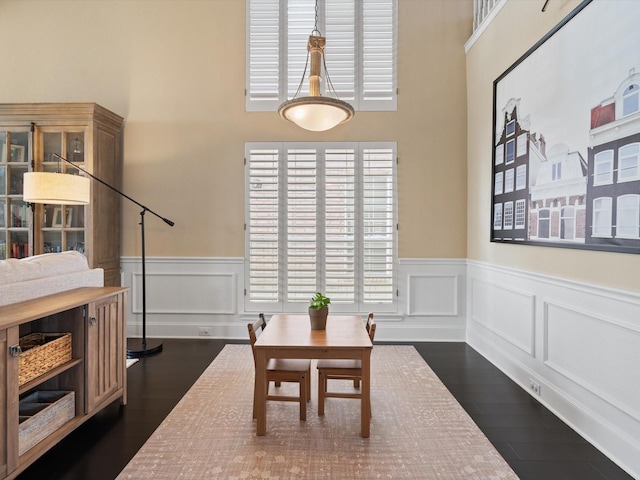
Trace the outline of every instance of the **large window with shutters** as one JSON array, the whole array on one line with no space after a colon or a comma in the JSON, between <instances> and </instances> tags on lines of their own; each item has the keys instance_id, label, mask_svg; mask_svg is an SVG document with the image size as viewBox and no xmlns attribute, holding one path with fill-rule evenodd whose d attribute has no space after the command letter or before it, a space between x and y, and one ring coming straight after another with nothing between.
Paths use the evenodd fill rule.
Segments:
<instances>
[{"instance_id":1,"label":"large window with shutters","mask_svg":"<svg viewBox=\"0 0 640 480\"><path fill-rule=\"evenodd\" d=\"M325 50L325 60L332 85L340 99L347 101L358 111L395 111L397 106L396 72L397 0L318 0L318 29L327 40ZM246 111L276 111L279 105L296 94L305 70L307 58L307 41L315 23L315 0L247 0L247 26ZM303 97L308 94L308 67L300 93ZM320 87L325 88L328 83L325 78Z\"/></svg>"},{"instance_id":2,"label":"large window with shutters","mask_svg":"<svg viewBox=\"0 0 640 480\"><path fill-rule=\"evenodd\" d=\"M313 293L320 291L331 298L331 311L339 312L395 311L396 293L396 143L277 143L267 142L246 144L246 230L245 311L304 312Z\"/></svg>"}]
</instances>

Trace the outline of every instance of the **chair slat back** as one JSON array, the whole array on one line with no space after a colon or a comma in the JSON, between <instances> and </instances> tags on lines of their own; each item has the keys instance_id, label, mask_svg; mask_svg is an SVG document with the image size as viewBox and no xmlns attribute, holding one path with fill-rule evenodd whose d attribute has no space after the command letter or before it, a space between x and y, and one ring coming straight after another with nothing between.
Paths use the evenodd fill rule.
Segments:
<instances>
[{"instance_id":1,"label":"chair slat back","mask_svg":"<svg viewBox=\"0 0 640 480\"><path fill-rule=\"evenodd\" d=\"M367 333L370 333L370 329L372 324L374 321L374 315L373 313L369 313L368 316L367 321L365 326Z\"/></svg>"},{"instance_id":2,"label":"chair slat back","mask_svg":"<svg viewBox=\"0 0 640 480\"><path fill-rule=\"evenodd\" d=\"M248 324L248 329L251 346L254 359L254 366L256 361L255 356L255 343L257 339L256 332L260 329L262 332L266 326L266 322L263 314L261 313L256 321Z\"/></svg>"},{"instance_id":3,"label":"chair slat back","mask_svg":"<svg viewBox=\"0 0 640 480\"><path fill-rule=\"evenodd\" d=\"M371 341L373 344L375 333L376 325L374 321L374 315L373 313L369 313L365 327L367 332L369 335Z\"/></svg>"},{"instance_id":4,"label":"chair slat back","mask_svg":"<svg viewBox=\"0 0 640 480\"><path fill-rule=\"evenodd\" d=\"M372 343L374 342L375 333L376 329L376 325L372 320L370 324L369 332L369 336Z\"/></svg>"}]
</instances>

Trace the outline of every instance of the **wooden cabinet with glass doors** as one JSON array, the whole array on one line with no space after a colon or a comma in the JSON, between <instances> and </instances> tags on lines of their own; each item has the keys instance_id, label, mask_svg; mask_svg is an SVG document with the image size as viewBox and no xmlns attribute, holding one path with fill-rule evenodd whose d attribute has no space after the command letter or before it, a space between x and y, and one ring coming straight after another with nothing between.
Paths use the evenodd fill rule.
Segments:
<instances>
[{"instance_id":1,"label":"wooden cabinet with glass doors","mask_svg":"<svg viewBox=\"0 0 640 480\"><path fill-rule=\"evenodd\" d=\"M91 268L102 267L105 273L105 286L120 285L120 196L95 180L91 181L91 199L89 204L72 206L28 204L23 201L22 181L24 173L31 171L58 172L69 174L83 174L76 168L54 156L59 155L116 188L121 190L122 164L122 136L123 118L94 103L46 103L42 104L0 104L0 260L8 258L21 258L37 254L76 250L86 255Z\"/></svg>"}]
</instances>

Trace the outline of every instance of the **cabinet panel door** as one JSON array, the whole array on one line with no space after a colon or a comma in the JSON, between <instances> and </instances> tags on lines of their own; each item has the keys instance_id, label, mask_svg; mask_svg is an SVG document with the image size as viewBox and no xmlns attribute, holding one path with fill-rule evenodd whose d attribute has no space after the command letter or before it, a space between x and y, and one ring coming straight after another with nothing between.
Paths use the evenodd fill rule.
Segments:
<instances>
[{"instance_id":1,"label":"cabinet panel door","mask_svg":"<svg viewBox=\"0 0 640 480\"><path fill-rule=\"evenodd\" d=\"M7 418L10 416L7 408L7 368L9 367L8 362L3 362L2 367L0 370L0 411L3 413L0 416L0 475L4 477L8 474L7 461L7 445L8 441L7 434ZM0 330L0 358L9 359L7 339L7 330Z\"/></svg>"},{"instance_id":2,"label":"cabinet panel door","mask_svg":"<svg viewBox=\"0 0 640 480\"><path fill-rule=\"evenodd\" d=\"M6 329L0 330L0 356L7 361L0 362L0 409L2 413L0 420L0 472L3 478L18 467L18 357L10 356L9 347L19 343L19 333L18 326Z\"/></svg>"},{"instance_id":3,"label":"cabinet panel door","mask_svg":"<svg viewBox=\"0 0 640 480\"><path fill-rule=\"evenodd\" d=\"M123 302L118 302L122 295L116 295L88 304L87 335L87 348L86 352L87 366L86 384L87 388L87 412L91 413L99 404L124 386L125 352L125 339L123 334L124 328Z\"/></svg>"}]
</instances>

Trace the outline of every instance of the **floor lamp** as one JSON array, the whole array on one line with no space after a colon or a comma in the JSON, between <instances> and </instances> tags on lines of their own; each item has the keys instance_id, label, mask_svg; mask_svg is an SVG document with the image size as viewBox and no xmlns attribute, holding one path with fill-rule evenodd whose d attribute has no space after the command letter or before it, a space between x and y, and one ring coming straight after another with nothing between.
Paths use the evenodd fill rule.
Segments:
<instances>
[{"instance_id":1,"label":"floor lamp","mask_svg":"<svg viewBox=\"0 0 640 480\"><path fill-rule=\"evenodd\" d=\"M39 203L69 205L83 205L89 203L90 195L90 180L83 176L48 172L26 172L23 178L24 185L23 200L28 203ZM137 358L152 355L162 351L162 343L153 341L149 342L146 337L146 281L145 258L145 237L144 216L147 211L154 215L170 226L174 226L174 222L163 217L119 190L70 161L55 153L51 154L61 161L65 162L142 208L140 216L142 251L142 338L135 338L127 339L127 358Z\"/></svg>"}]
</instances>

